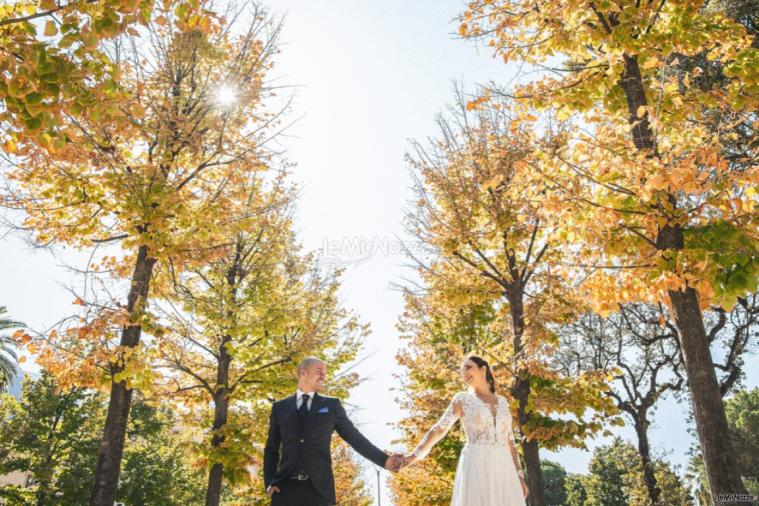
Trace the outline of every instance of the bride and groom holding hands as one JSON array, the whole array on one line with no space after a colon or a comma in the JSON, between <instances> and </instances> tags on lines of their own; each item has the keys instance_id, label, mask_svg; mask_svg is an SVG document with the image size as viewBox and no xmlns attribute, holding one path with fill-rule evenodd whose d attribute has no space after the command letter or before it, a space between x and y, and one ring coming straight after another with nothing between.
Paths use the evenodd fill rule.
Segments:
<instances>
[{"instance_id":1,"label":"bride and groom holding hands","mask_svg":"<svg viewBox=\"0 0 759 506\"><path fill-rule=\"evenodd\" d=\"M451 506L525 506L528 490L520 466L512 428L512 419L506 399L496 393L494 377L488 363L480 357L470 356L461 365L461 379L469 388L455 395L442 416L426 434L411 454L387 454L375 446L358 431L348 417L339 399L318 394L326 378L327 364L316 358L306 358L297 367L298 385L296 394L272 404L268 436L264 452L264 482L273 506L326 506L336 504L331 458L331 440L334 430L360 454L375 464L393 472L425 458L434 445L446 434L457 420L461 420L467 440L459 459L451 502Z\"/></svg>"}]
</instances>

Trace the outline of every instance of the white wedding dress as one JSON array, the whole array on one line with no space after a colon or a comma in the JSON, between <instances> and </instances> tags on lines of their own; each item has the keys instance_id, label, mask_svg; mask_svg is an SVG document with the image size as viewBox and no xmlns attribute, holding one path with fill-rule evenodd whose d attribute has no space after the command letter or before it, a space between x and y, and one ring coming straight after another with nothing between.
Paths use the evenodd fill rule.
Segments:
<instances>
[{"instance_id":1,"label":"white wedding dress","mask_svg":"<svg viewBox=\"0 0 759 506\"><path fill-rule=\"evenodd\" d=\"M506 442L510 440L514 445L514 437L512 427L512 419L506 399L498 395L494 413L492 407L470 391L457 393L440 419L427 433L414 451L414 455L421 460L428 454L431 449L450 429L460 416L466 437L466 443L459 458L451 502L451 506L525 506L526 502L515 465Z\"/></svg>"}]
</instances>

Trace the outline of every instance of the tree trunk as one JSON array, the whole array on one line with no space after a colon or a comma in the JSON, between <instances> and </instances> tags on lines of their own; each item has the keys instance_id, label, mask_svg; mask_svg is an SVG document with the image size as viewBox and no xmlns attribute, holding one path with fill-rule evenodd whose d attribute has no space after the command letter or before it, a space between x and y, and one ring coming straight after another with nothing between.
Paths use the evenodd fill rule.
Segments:
<instances>
[{"instance_id":1,"label":"tree trunk","mask_svg":"<svg viewBox=\"0 0 759 506\"><path fill-rule=\"evenodd\" d=\"M217 386L218 390L214 395L214 402L215 410L213 428L212 447L214 450L220 447L224 440L224 436L218 432L227 424L229 402L228 391L229 369L232 358L227 349L226 344L231 340L231 336L224 336L219 349L219 356L217 374ZM223 463L216 462L212 466L209 474L206 501L205 506L219 506L223 474Z\"/></svg>"},{"instance_id":2,"label":"tree trunk","mask_svg":"<svg viewBox=\"0 0 759 506\"><path fill-rule=\"evenodd\" d=\"M539 445L538 440L530 439L525 441L522 445L525 463L526 479L529 492L527 502L529 506L545 506L544 481L540 464Z\"/></svg>"},{"instance_id":3,"label":"tree trunk","mask_svg":"<svg viewBox=\"0 0 759 506\"><path fill-rule=\"evenodd\" d=\"M697 293L692 287L687 289L669 292L677 327L692 400L692 404L701 450L713 500L716 502L717 494L731 493L746 494L733 449L721 394L710 352L707 338L698 304Z\"/></svg>"},{"instance_id":4,"label":"tree trunk","mask_svg":"<svg viewBox=\"0 0 759 506\"><path fill-rule=\"evenodd\" d=\"M522 450L525 463L525 477L529 491L528 502L529 506L545 506L544 481L540 464L539 449L538 441L533 439L525 439L522 443ZM524 333L524 311L523 300L524 290L521 286L512 290L507 295L511 312L514 340L514 348L515 358L520 357L522 346L522 340ZM531 415L527 410L527 406L530 393L530 376L528 371L516 370L517 378L513 390L514 395L518 402L518 421L520 429L529 422Z\"/></svg>"},{"instance_id":5,"label":"tree trunk","mask_svg":"<svg viewBox=\"0 0 759 506\"><path fill-rule=\"evenodd\" d=\"M46 461L43 468L41 468L35 477L37 487L36 498L36 506L46 506L50 504L51 488L51 484L53 480L54 466L53 453L52 446L46 448L46 455L43 457ZM50 445L54 445L55 434L58 424L58 419L56 419L52 429L48 435L48 441Z\"/></svg>"},{"instance_id":6,"label":"tree trunk","mask_svg":"<svg viewBox=\"0 0 759 506\"><path fill-rule=\"evenodd\" d=\"M51 480L47 480L47 476L43 482L37 483L38 489L36 495L36 506L47 506L53 502L50 499L50 486Z\"/></svg>"},{"instance_id":7,"label":"tree trunk","mask_svg":"<svg viewBox=\"0 0 759 506\"><path fill-rule=\"evenodd\" d=\"M649 442L647 433L648 425L645 412L636 415L634 421L634 425L638 441L638 451L640 455L643 471L644 480L652 506L661 506L660 502L661 490L658 486L654 471L653 463L651 459Z\"/></svg>"},{"instance_id":8,"label":"tree trunk","mask_svg":"<svg viewBox=\"0 0 759 506\"><path fill-rule=\"evenodd\" d=\"M724 409L700 309L697 294L693 288L687 287L682 290L669 291L669 297L675 316L695 417L697 430L713 500L717 503L717 493L746 493L734 458ZM655 154L655 144L647 113L638 118L638 108L647 105L645 90L636 56L624 55L625 70L620 83L626 95L633 139L637 149ZM684 235L681 227L666 225L659 232L656 242L657 250L684 250Z\"/></svg>"},{"instance_id":9,"label":"tree trunk","mask_svg":"<svg viewBox=\"0 0 759 506\"><path fill-rule=\"evenodd\" d=\"M124 380L117 383L112 379L110 399L94 478L94 483L89 506L113 506L116 494L127 425L132 397L132 390L128 389ZM128 298L127 311L130 316L140 311L147 301L152 273L156 260L148 256L148 247L143 245L139 247L132 278ZM137 347L141 334L141 326L130 324L122 328L120 345L126 347ZM123 370L123 366L117 364L112 369L112 378Z\"/></svg>"}]
</instances>

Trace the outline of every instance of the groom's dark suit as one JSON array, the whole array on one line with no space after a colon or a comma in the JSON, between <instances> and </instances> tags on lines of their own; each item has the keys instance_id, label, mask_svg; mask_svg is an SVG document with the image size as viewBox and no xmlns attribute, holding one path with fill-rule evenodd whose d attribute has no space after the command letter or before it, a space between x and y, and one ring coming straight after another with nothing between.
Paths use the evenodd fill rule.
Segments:
<instances>
[{"instance_id":1,"label":"groom's dark suit","mask_svg":"<svg viewBox=\"0 0 759 506\"><path fill-rule=\"evenodd\" d=\"M384 467L388 456L365 438L348 418L339 399L315 394L303 425L298 415L296 394L274 403L271 410L269 431L264 453L264 487L277 486L282 491L273 495L271 504L285 506L311 506L336 503L331 457L331 436L335 429L341 437L360 454L380 467ZM309 481L293 479L300 472L307 474ZM282 499L288 496L287 503L277 499L281 493ZM296 493L298 498L292 499Z\"/></svg>"}]
</instances>

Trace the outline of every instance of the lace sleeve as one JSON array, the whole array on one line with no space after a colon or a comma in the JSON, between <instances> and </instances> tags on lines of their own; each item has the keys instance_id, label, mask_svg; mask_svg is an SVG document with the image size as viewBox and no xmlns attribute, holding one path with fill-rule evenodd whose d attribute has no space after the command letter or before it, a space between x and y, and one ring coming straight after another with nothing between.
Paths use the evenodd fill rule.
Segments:
<instances>
[{"instance_id":1,"label":"lace sleeve","mask_svg":"<svg viewBox=\"0 0 759 506\"><path fill-rule=\"evenodd\" d=\"M504 398L506 416L508 421L507 426L507 436L508 438L516 449L516 441L513 428L513 420L510 409L508 403Z\"/></svg>"},{"instance_id":2,"label":"lace sleeve","mask_svg":"<svg viewBox=\"0 0 759 506\"><path fill-rule=\"evenodd\" d=\"M425 435L415 449L411 454L419 460L423 460L428 454L432 448L438 441L444 437L453 425L459 418L462 411L461 400L461 394L456 394L449 404L446 410L439 420L435 423Z\"/></svg>"},{"instance_id":3,"label":"lace sleeve","mask_svg":"<svg viewBox=\"0 0 759 506\"><path fill-rule=\"evenodd\" d=\"M507 401L504 398L506 416L507 418L507 440L511 442L510 449L508 443L506 448L511 451L514 458L514 462L518 475L523 478L524 474L519 459L518 452L519 452L514 433L513 420Z\"/></svg>"}]
</instances>

